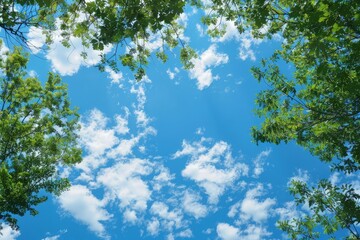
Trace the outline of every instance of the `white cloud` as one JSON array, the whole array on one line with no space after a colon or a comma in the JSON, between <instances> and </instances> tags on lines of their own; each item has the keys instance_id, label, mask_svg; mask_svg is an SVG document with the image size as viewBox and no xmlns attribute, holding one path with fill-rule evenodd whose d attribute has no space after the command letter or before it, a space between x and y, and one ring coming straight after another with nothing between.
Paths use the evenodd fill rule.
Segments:
<instances>
[{"instance_id":1,"label":"white cloud","mask_svg":"<svg viewBox=\"0 0 360 240\"><path fill-rule=\"evenodd\" d=\"M29 76L34 78L38 77L38 75L36 71L32 70L31 69L28 73Z\"/></svg>"},{"instance_id":2,"label":"white cloud","mask_svg":"<svg viewBox=\"0 0 360 240\"><path fill-rule=\"evenodd\" d=\"M241 34L239 51L239 57L244 61L248 59L248 58L253 61L257 60L254 52L252 48L253 46L254 45L258 45L264 40L254 38L250 31L245 31L245 32Z\"/></svg>"},{"instance_id":3,"label":"white cloud","mask_svg":"<svg viewBox=\"0 0 360 240\"><path fill-rule=\"evenodd\" d=\"M0 240L14 240L21 235L20 231L14 230L8 225L3 223L0 223L0 227L2 228L0 234Z\"/></svg>"},{"instance_id":4,"label":"white cloud","mask_svg":"<svg viewBox=\"0 0 360 240\"><path fill-rule=\"evenodd\" d=\"M61 34L61 30L55 30L53 35L53 41L50 45L48 50L46 50L46 57L51 63L53 70L57 72L62 75L72 75L78 71L81 66L89 67L95 65L99 63L101 59L100 54L105 54L110 52L112 47L110 46L105 46L103 51L95 50L91 47L87 47L83 46L81 39L76 37L70 36L69 42L71 46L68 48L63 45L62 42L64 39ZM31 49L35 54L38 53L45 43L45 38L42 33L41 29L33 27L29 29L28 39ZM85 60L81 54L86 53L86 58ZM59 27L60 22L59 21L55 24Z\"/></svg>"},{"instance_id":5,"label":"white cloud","mask_svg":"<svg viewBox=\"0 0 360 240\"><path fill-rule=\"evenodd\" d=\"M90 175L92 169L93 170L97 169L101 166L105 166L109 159L113 159L117 161L125 157L133 154L133 150L139 143L142 139L149 135L156 135L156 130L148 124L150 120L146 115L144 108L146 100L144 86L140 85L136 88L133 86L131 90L132 93L136 94L137 100L137 104L133 104L134 112L133 114L136 116L136 126L139 130L137 135L126 136L130 131L128 124L130 114L130 110L126 107L123 108L124 113L122 115L118 114L114 116L115 126L108 127L109 120L102 112L97 109L93 109L90 113L81 119L81 128L79 132L81 146L85 149L87 154L81 163L77 164L77 168L81 169Z\"/></svg>"},{"instance_id":6,"label":"white cloud","mask_svg":"<svg viewBox=\"0 0 360 240\"><path fill-rule=\"evenodd\" d=\"M167 168L161 165L157 167L156 168L156 169L159 173L155 176L154 177L152 182L153 184L153 189L157 191L159 191L165 186L173 186L175 185L170 182L175 178L175 175L170 173L170 170Z\"/></svg>"},{"instance_id":7,"label":"white cloud","mask_svg":"<svg viewBox=\"0 0 360 240\"><path fill-rule=\"evenodd\" d=\"M126 209L123 214L124 220L125 222L129 222L135 224L138 219L136 213L136 211L132 210Z\"/></svg>"},{"instance_id":8,"label":"white cloud","mask_svg":"<svg viewBox=\"0 0 360 240\"><path fill-rule=\"evenodd\" d=\"M153 235L158 235L159 231L160 223L156 218L153 218L152 220L147 223L147 231L150 233L148 234L155 236Z\"/></svg>"},{"instance_id":9,"label":"white cloud","mask_svg":"<svg viewBox=\"0 0 360 240\"><path fill-rule=\"evenodd\" d=\"M204 146L204 143L209 142L209 139L202 137L200 141L196 142L190 143L184 140L183 140L182 144L182 148L181 150L176 152L173 156L174 159L184 156L188 155L197 156L202 153L206 151L207 151L207 147Z\"/></svg>"},{"instance_id":10,"label":"white cloud","mask_svg":"<svg viewBox=\"0 0 360 240\"><path fill-rule=\"evenodd\" d=\"M259 223L266 221L268 219L271 208L275 205L276 202L275 199L270 198L266 198L263 202L257 198L263 195L263 193L264 189L262 184L258 184L256 188L251 189L246 192L246 196L245 197L241 203L240 208L240 218L242 222L247 222L250 220L256 221L254 222Z\"/></svg>"},{"instance_id":11,"label":"white cloud","mask_svg":"<svg viewBox=\"0 0 360 240\"><path fill-rule=\"evenodd\" d=\"M9 48L5 45L4 41L1 37L0 40L1 44L0 47L1 45L0 50L0 55L2 60L5 60L5 56L4 55L9 52Z\"/></svg>"},{"instance_id":12,"label":"white cloud","mask_svg":"<svg viewBox=\"0 0 360 240\"><path fill-rule=\"evenodd\" d=\"M264 227L260 226L257 226L250 224L245 227L245 230L242 230L236 227L230 225L226 223L219 223L217 226L217 233L220 239L225 240L236 240L240 239L245 240L260 240L271 235L271 233L267 231Z\"/></svg>"},{"instance_id":13,"label":"white cloud","mask_svg":"<svg viewBox=\"0 0 360 240\"><path fill-rule=\"evenodd\" d=\"M170 69L167 69L166 73L167 73L170 79L171 79L172 81L179 72L179 70L176 66L172 72Z\"/></svg>"},{"instance_id":14,"label":"white cloud","mask_svg":"<svg viewBox=\"0 0 360 240\"><path fill-rule=\"evenodd\" d=\"M192 13L181 13L178 18L177 20L176 18L177 23L181 26L184 26L186 28L188 20L188 16Z\"/></svg>"},{"instance_id":15,"label":"white cloud","mask_svg":"<svg viewBox=\"0 0 360 240\"><path fill-rule=\"evenodd\" d=\"M203 25L197 24L196 23L196 28L198 31L200 35L200 37L203 37L205 34L205 30Z\"/></svg>"},{"instance_id":16,"label":"white cloud","mask_svg":"<svg viewBox=\"0 0 360 240\"><path fill-rule=\"evenodd\" d=\"M50 50L47 52L46 57L52 64L53 70L64 76L67 75L71 76L72 75L79 71L80 67L83 66L88 67L93 66L99 63L101 59L100 54L103 53L105 54L111 51L111 46L106 46L103 51L95 50L91 47L87 48L82 46L81 39L72 37L70 37L71 47L67 48L61 44L62 38L58 37L55 37L54 42L50 47ZM83 51L86 53L86 59L84 60L82 56Z\"/></svg>"},{"instance_id":17,"label":"white cloud","mask_svg":"<svg viewBox=\"0 0 360 240\"><path fill-rule=\"evenodd\" d=\"M138 143L140 139L139 137L132 137L134 138L126 139L122 139L117 146L110 150L107 156L111 158L116 159L121 157L126 156L131 154L133 149Z\"/></svg>"},{"instance_id":18,"label":"white cloud","mask_svg":"<svg viewBox=\"0 0 360 240\"><path fill-rule=\"evenodd\" d=\"M173 234L171 233L169 233L166 238L166 240L175 240L175 238Z\"/></svg>"},{"instance_id":19,"label":"white cloud","mask_svg":"<svg viewBox=\"0 0 360 240\"><path fill-rule=\"evenodd\" d=\"M360 179L356 179L358 180L353 180L351 183L351 184L354 189L355 193L360 195Z\"/></svg>"},{"instance_id":20,"label":"white cloud","mask_svg":"<svg viewBox=\"0 0 360 240\"><path fill-rule=\"evenodd\" d=\"M213 38L212 41L217 42L223 42L233 40L241 41L241 35L235 25L234 21L225 21L218 19L216 25L213 25L209 26L210 31L211 30L216 26L216 27L225 29L225 34L222 36L217 38Z\"/></svg>"},{"instance_id":21,"label":"white cloud","mask_svg":"<svg viewBox=\"0 0 360 240\"><path fill-rule=\"evenodd\" d=\"M35 54L39 53L45 43L46 39L45 35L42 33L42 29L37 27L32 26L29 28L28 39L28 44L31 51Z\"/></svg>"},{"instance_id":22,"label":"white cloud","mask_svg":"<svg viewBox=\"0 0 360 240\"><path fill-rule=\"evenodd\" d=\"M329 181L330 181L332 185L337 185L340 181L340 174L339 172L335 172L330 176Z\"/></svg>"},{"instance_id":23,"label":"white cloud","mask_svg":"<svg viewBox=\"0 0 360 240\"><path fill-rule=\"evenodd\" d=\"M265 150L267 151L263 151L254 159L253 163L254 163L253 177L257 178L258 177L263 173L264 169L264 160L270 155L271 151L272 150Z\"/></svg>"},{"instance_id":24,"label":"white cloud","mask_svg":"<svg viewBox=\"0 0 360 240\"><path fill-rule=\"evenodd\" d=\"M234 40L240 43L239 51L239 55L240 59L244 60L244 61L249 58L250 60L254 61L257 59L253 50L254 45L258 45L264 41L263 39L259 39L254 37L251 32L251 30L247 30L244 32L240 34L236 26L234 21L226 21L222 20L219 18L216 24L216 25L213 25L209 26L209 29L213 29L216 26L216 27L225 29L225 34L222 36L217 38L213 38L212 41L215 42L223 42L227 41Z\"/></svg>"},{"instance_id":25,"label":"white cloud","mask_svg":"<svg viewBox=\"0 0 360 240\"><path fill-rule=\"evenodd\" d=\"M176 210L170 211L168 206L165 203L156 201L152 205L150 209L150 212L159 217L162 219L162 224L166 229L170 231L174 228L178 229L178 228L182 227L182 224L183 216L180 210Z\"/></svg>"},{"instance_id":26,"label":"white cloud","mask_svg":"<svg viewBox=\"0 0 360 240\"><path fill-rule=\"evenodd\" d=\"M217 50L217 45L213 44L199 56L199 58L193 60L194 68L193 68L189 71L189 75L191 79L196 79L197 81L197 85L199 90L202 90L210 86L215 78L213 75L211 68L214 67L218 66L222 64L226 64L229 60L228 55L222 53L218 53Z\"/></svg>"},{"instance_id":27,"label":"white cloud","mask_svg":"<svg viewBox=\"0 0 360 240\"><path fill-rule=\"evenodd\" d=\"M81 124L81 128L79 132L79 143L86 151L88 155L84 156L82 162L76 165L77 168L81 169L87 173L90 174L92 170L96 169L106 163L108 159L103 156L106 152L115 146L119 141L115 134L119 130L119 126L115 127L115 129L111 129L107 128L107 124L109 119L104 116L102 112L94 108L89 115L82 117L80 124Z\"/></svg>"},{"instance_id":28,"label":"white cloud","mask_svg":"<svg viewBox=\"0 0 360 240\"><path fill-rule=\"evenodd\" d=\"M130 114L130 112L128 108L126 107L124 107L124 112L125 112L124 116L118 115L115 116L116 125L115 128L115 132L118 134L127 134L129 132L128 123L128 118Z\"/></svg>"},{"instance_id":29,"label":"white cloud","mask_svg":"<svg viewBox=\"0 0 360 240\"><path fill-rule=\"evenodd\" d=\"M235 162L231 155L231 150L229 145L223 141L217 142L211 147L206 147L202 144L210 140L203 138L198 142L190 144L185 141L183 143L183 149L174 153L174 158L178 158L182 156L190 155L190 161L182 172L182 176L193 180L201 187L205 190L209 197L208 201L213 204L217 203L220 197L224 192L226 188L230 186L241 176L247 175L249 169L246 164L236 163Z\"/></svg>"},{"instance_id":30,"label":"white cloud","mask_svg":"<svg viewBox=\"0 0 360 240\"><path fill-rule=\"evenodd\" d=\"M146 176L150 174L152 170L151 166L147 160L137 159L131 159L126 162L122 163L118 163L111 167L103 169L100 171L97 177L97 182L105 187L107 195L109 199L114 200L118 199L120 202L120 208L128 208L139 211L144 211L147 207L147 203L150 198L151 192L146 182L140 178L142 176Z\"/></svg>"},{"instance_id":31,"label":"white cloud","mask_svg":"<svg viewBox=\"0 0 360 240\"><path fill-rule=\"evenodd\" d=\"M275 213L279 215L279 219L280 221L289 220L296 218L299 218L302 214L302 212L297 210L297 207L295 202L291 201L292 202L286 202L282 208L277 208L275 211Z\"/></svg>"},{"instance_id":32,"label":"white cloud","mask_svg":"<svg viewBox=\"0 0 360 240\"><path fill-rule=\"evenodd\" d=\"M184 238L190 238L194 235L192 235L192 231L189 229L185 229L187 230L181 231L178 235L179 237Z\"/></svg>"},{"instance_id":33,"label":"white cloud","mask_svg":"<svg viewBox=\"0 0 360 240\"><path fill-rule=\"evenodd\" d=\"M9 51L9 49L5 44L2 38L0 38L0 60L1 62L5 62L6 58L7 58L7 54ZM4 73L0 68L0 77L4 75ZM0 30L1 32L1 28Z\"/></svg>"},{"instance_id":34,"label":"white cloud","mask_svg":"<svg viewBox=\"0 0 360 240\"><path fill-rule=\"evenodd\" d=\"M53 235L55 236L46 237L41 240L58 240L60 237L60 235Z\"/></svg>"},{"instance_id":35,"label":"white cloud","mask_svg":"<svg viewBox=\"0 0 360 240\"><path fill-rule=\"evenodd\" d=\"M112 84L118 84L121 88L121 80L123 80L123 76L122 72L116 72L108 66L105 67L105 72L108 73L108 78L110 79Z\"/></svg>"},{"instance_id":36,"label":"white cloud","mask_svg":"<svg viewBox=\"0 0 360 240\"><path fill-rule=\"evenodd\" d=\"M226 223L219 223L217 226L217 233L220 239L221 238L223 240L236 240L240 239L240 235L239 229L230 225Z\"/></svg>"},{"instance_id":37,"label":"white cloud","mask_svg":"<svg viewBox=\"0 0 360 240\"><path fill-rule=\"evenodd\" d=\"M74 218L87 225L91 231L94 231L99 236L104 238L108 238L102 221L107 221L111 219L112 215L107 212L104 208L104 203L93 195L90 190L86 187L81 185L72 185L69 190L62 193L58 198L61 208L70 213Z\"/></svg>"},{"instance_id":38,"label":"white cloud","mask_svg":"<svg viewBox=\"0 0 360 240\"><path fill-rule=\"evenodd\" d=\"M229 211L228 213L228 217L231 217L232 218L236 216L239 212L241 206L241 202L240 201L231 206Z\"/></svg>"},{"instance_id":39,"label":"white cloud","mask_svg":"<svg viewBox=\"0 0 360 240\"><path fill-rule=\"evenodd\" d=\"M204 217L207 215L208 211L206 206L198 202L201 200L200 196L194 192L190 191L186 191L184 195L183 204L184 211L190 215L191 215L197 219L200 218Z\"/></svg>"},{"instance_id":40,"label":"white cloud","mask_svg":"<svg viewBox=\"0 0 360 240\"><path fill-rule=\"evenodd\" d=\"M309 181L310 177L308 173L308 171L300 169L298 169L296 175L290 178L287 184L289 187L292 181L298 181L306 183Z\"/></svg>"},{"instance_id":41,"label":"white cloud","mask_svg":"<svg viewBox=\"0 0 360 240\"><path fill-rule=\"evenodd\" d=\"M80 137L80 142L85 149L92 155L101 155L108 149L112 148L116 144L118 140L113 129L107 129L106 126L109 120L108 118L104 116L102 112L97 109L93 109L88 116L82 119L81 124L81 128L79 133Z\"/></svg>"},{"instance_id":42,"label":"white cloud","mask_svg":"<svg viewBox=\"0 0 360 240\"><path fill-rule=\"evenodd\" d=\"M241 231L241 234L239 239L250 240L261 240L266 238L264 237L268 237L272 235L272 233L267 231L265 227L251 224L252 225L247 225L245 230Z\"/></svg>"},{"instance_id":43,"label":"white cloud","mask_svg":"<svg viewBox=\"0 0 360 240\"><path fill-rule=\"evenodd\" d=\"M136 115L136 120L138 127L146 127L148 124L150 120L146 115L144 109L146 101L146 96L144 87L141 83L137 88L134 86L132 86L130 92L137 95L137 102L138 102L137 106L134 106L135 110L134 111L135 117Z\"/></svg>"}]
</instances>

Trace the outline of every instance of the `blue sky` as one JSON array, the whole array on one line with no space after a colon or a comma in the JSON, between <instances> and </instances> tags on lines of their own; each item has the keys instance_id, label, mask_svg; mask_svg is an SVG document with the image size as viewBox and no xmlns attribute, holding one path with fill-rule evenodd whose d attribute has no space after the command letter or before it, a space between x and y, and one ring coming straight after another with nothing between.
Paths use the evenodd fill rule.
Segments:
<instances>
[{"instance_id":1,"label":"blue sky","mask_svg":"<svg viewBox=\"0 0 360 240\"><path fill-rule=\"evenodd\" d=\"M227 32L222 38L211 39L203 34L205 30L199 20L201 13L190 9L178 19L187 26L181 37L197 50L199 57L194 60L195 68L186 72L178 61L179 49L169 52L169 60L165 65L152 56L147 70L147 77L138 83L133 80L133 74L121 66L118 74L107 68L103 74L94 66L99 61L98 52L81 47L79 39L72 38L73 47L64 49L59 43L58 35L49 50L39 50L34 47L28 69L30 73L44 80L49 70L59 73L68 85L70 99L73 106L77 106L81 115L80 145L83 149L83 162L71 168L58 168L61 175L71 178L72 187L59 197L49 196L49 201L38 206L39 214L35 217L27 215L19 220L20 231L16 232L4 225L4 234L0 239L33 239L46 240L69 239L119 239L123 240L144 239L277 239L286 238L275 226L277 219L288 219L309 212L308 206L296 206L287 189L290 180L296 178L310 183L324 177L330 177L333 182L340 181L338 175L330 173L327 166L293 143L277 145L253 143L250 134L250 127L261 124L261 120L254 115L256 93L267 86L258 83L250 73L250 67L259 64L259 60L270 55L281 43L281 36L267 41L255 39L249 32L239 35L231 22L224 22ZM28 36L35 46L41 47L44 41L39 30L32 28ZM159 46L158 35L154 35L149 47L155 51ZM80 54L84 49L90 57L85 61L81 59ZM292 67L282 66L290 75ZM113 49L109 45L104 51L110 53ZM360 183L357 176L348 176L354 178L354 182Z\"/></svg>"}]
</instances>

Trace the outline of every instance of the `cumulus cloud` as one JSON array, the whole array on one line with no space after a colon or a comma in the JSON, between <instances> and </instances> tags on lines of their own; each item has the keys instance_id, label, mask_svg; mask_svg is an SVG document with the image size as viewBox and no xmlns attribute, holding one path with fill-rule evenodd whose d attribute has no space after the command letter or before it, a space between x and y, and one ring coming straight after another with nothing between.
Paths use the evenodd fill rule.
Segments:
<instances>
[{"instance_id":1,"label":"cumulus cloud","mask_svg":"<svg viewBox=\"0 0 360 240\"><path fill-rule=\"evenodd\" d=\"M81 126L79 133L80 138L79 139L80 144L88 154L83 157L83 161L75 166L88 174L91 174L91 171L98 168L106 163L108 159L103 156L106 152L115 146L119 141L115 134L116 133L115 129L109 129L107 126L109 119L103 115L103 113L97 109L93 109L88 116L83 117L80 122Z\"/></svg>"},{"instance_id":2,"label":"cumulus cloud","mask_svg":"<svg viewBox=\"0 0 360 240\"><path fill-rule=\"evenodd\" d=\"M184 195L183 201L183 205L184 211L190 215L191 215L196 218L196 219L201 218L206 216L208 212L207 207L199 202L201 200L200 196L196 193L191 191L186 191Z\"/></svg>"},{"instance_id":3,"label":"cumulus cloud","mask_svg":"<svg viewBox=\"0 0 360 240\"><path fill-rule=\"evenodd\" d=\"M161 219L162 221L162 226L169 231L172 231L174 228L177 229L181 228L183 226L182 222L183 220L183 216L181 212L182 211L178 209L172 210L170 210L167 204L163 203L164 202L155 201L152 205L150 209L150 212Z\"/></svg>"},{"instance_id":4,"label":"cumulus cloud","mask_svg":"<svg viewBox=\"0 0 360 240\"><path fill-rule=\"evenodd\" d=\"M246 222L250 220L255 221L253 222L260 223L265 221L268 219L270 212L272 208L275 204L276 203L275 199L269 198L267 198L263 201L258 198L263 195L264 189L264 188L262 184L258 184L256 187L247 191L245 197L241 203L240 206L240 219L242 222Z\"/></svg>"},{"instance_id":5,"label":"cumulus cloud","mask_svg":"<svg viewBox=\"0 0 360 240\"><path fill-rule=\"evenodd\" d=\"M57 72L62 75L71 75L75 74L79 70L81 66L90 67L88 66L93 66L99 63L101 59L100 55L105 54L110 52L112 48L111 46L105 46L103 51L95 50L91 47L87 47L83 46L81 39L76 37L71 36L69 40L70 46L69 48L65 47L62 43L64 39L61 35L61 30L55 30L53 35L53 41L50 45L48 50L46 50L45 55L46 57L51 63L53 70ZM45 43L45 37L42 32L41 28L30 27L28 37L29 45L31 49L35 54L39 52ZM86 58L83 57L85 52ZM59 25L59 22L56 23Z\"/></svg>"},{"instance_id":6,"label":"cumulus cloud","mask_svg":"<svg viewBox=\"0 0 360 240\"><path fill-rule=\"evenodd\" d=\"M199 142L195 142L192 144L185 141L183 143L183 148L174 154L174 158L190 155L190 159L182 173L182 177L188 178L196 182L199 186L203 188L209 197L208 201L213 204L217 203L220 196L224 193L225 189L233 184L240 176L244 176L248 174L248 165L241 163L235 163L234 159L232 158L230 145L222 141L217 142L210 147L202 145L210 140L203 138Z\"/></svg>"},{"instance_id":7,"label":"cumulus cloud","mask_svg":"<svg viewBox=\"0 0 360 240\"><path fill-rule=\"evenodd\" d=\"M216 230L219 237L220 238L223 240L235 240L240 239L240 233L239 229L226 223L219 223Z\"/></svg>"},{"instance_id":8,"label":"cumulus cloud","mask_svg":"<svg viewBox=\"0 0 360 240\"><path fill-rule=\"evenodd\" d=\"M119 203L120 208L129 208L138 211L144 211L147 207L147 203L150 198L151 192L148 185L141 177L149 175L152 171L152 167L148 161L140 159L132 159L128 161L123 163L118 163L115 165L108 168L105 168L100 171L97 177L97 182L105 187L108 198L112 200L120 200L120 205Z\"/></svg>"},{"instance_id":9,"label":"cumulus cloud","mask_svg":"<svg viewBox=\"0 0 360 240\"><path fill-rule=\"evenodd\" d=\"M216 77L214 76L213 75L211 68L214 67L224 64L225 64L229 61L228 55L222 53L218 53L217 51L217 47L215 44L211 44L209 48L202 53L199 57L193 60L194 68L193 68L189 71L189 75L191 79L196 79L197 81L197 86L199 90L202 90L210 86Z\"/></svg>"},{"instance_id":10,"label":"cumulus cloud","mask_svg":"<svg viewBox=\"0 0 360 240\"><path fill-rule=\"evenodd\" d=\"M126 209L123 214L123 216L124 222L128 222L134 224L135 224L138 219L137 216L136 211L128 209Z\"/></svg>"},{"instance_id":11,"label":"cumulus cloud","mask_svg":"<svg viewBox=\"0 0 360 240\"><path fill-rule=\"evenodd\" d=\"M86 186L80 185L73 185L68 191L64 192L59 196L58 200L60 204L61 208L70 213L74 218L87 225L91 231L95 232L99 236L104 238L108 238L105 231L105 228L102 222L110 220L113 216L104 209L104 202L95 197L92 193Z\"/></svg>"},{"instance_id":12,"label":"cumulus cloud","mask_svg":"<svg viewBox=\"0 0 360 240\"><path fill-rule=\"evenodd\" d=\"M243 230L233 226L226 223L219 223L217 226L217 233L219 238L223 240L236 240L240 239L247 240L260 240L271 235L271 233L267 231L264 227L250 224L246 226L247 227Z\"/></svg>"},{"instance_id":13,"label":"cumulus cloud","mask_svg":"<svg viewBox=\"0 0 360 240\"><path fill-rule=\"evenodd\" d=\"M21 235L20 231L15 230L10 227L9 225L2 223L0 223L1 224L0 226L2 229L1 228L0 240L14 240Z\"/></svg>"},{"instance_id":14,"label":"cumulus cloud","mask_svg":"<svg viewBox=\"0 0 360 240\"><path fill-rule=\"evenodd\" d=\"M153 235L158 235L159 231L160 223L158 220L159 219L154 218L150 221L148 221L147 226L147 230L150 235L155 236Z\"/></svg>"},{"instance_id":15,"label":"cumulus cloud","mask_svg":"<svg viewBox=\"0 0 360 240\"><path fill-rule=\"evenodd\" d=\"M42 29L37 27L32 26L29 28L28 39L28 44L31 51L35 54L39 53L42 49L43 45L44 46L46 39L45 35L42 33Z\"/></svg>"},{"instance_id":16,"label":"cumulus cloud","mask_svg":"<svg viewBox=\"0 0 360 240\"><path fill-rule=\"evenodd\" d=\"M115 114L114 119L115 125L109 127L110 119L103 114L100 110L96 109L91 110L89 114L82 117L81 120L81 128L79 132L80 139L79 142L80 144L86 152L82 162L76 165L77 168L83 170L88 175L92 175L94 170L105 165L110 159L119 160L125 157L132 155L135 147L139 145L140 141L150 135L155 135L156 131L153 127L149 126L150 119L146 115L144 108L146 100L144 86L140 85L136 87L134 85L130 91L137 96L137 104L133 104L133 114L136 118L136 127L138 131L137 135L128 136L130 129L128 125L129 121L130 111L128 107L123 107L123 114Z\"/></svg>"},{"instance_id":17,"label":"cumulus cloud","mask_svg":"<svg viewBox=\"0 0 360 240\"><path fill-rule=\"evenodd\" d=\"M259 183L257 186L247 190L244 199L233 204L230 208L228 215L230 218L238 217L236 223L240 225L246 225L252 222L256 223L257 225L265 223L270 216L270 215L274 210L273 208L276 203L275 199L271 198L261 199L264 194L264 189L263 185Z\"/></svg>"},{"instance_id":18,"label":"cumulus cloud","mask_svg":"<svg viewBox=\"0 0 360 240\"><path fill-rule=\"evenodd\" d=\"M165 186L174 186L174 184L170 182L175 178L175 175L170 173L170 170L162 165L160 165L154 170L158 173L153 177L152 183L153 187L154 190L159 191Z\"/></svg>"},{"instance_id":19,"label":"cumulus cloud","mask_svg":"<svg viewBox=\"0 0 360 240\"><path fill-rule=\"evenodd\" d=\"M79 133L80 137L80 142L83 147L88 151L90 155L100 155L104 154L105 150L112 148L116 144L118 140L113 129L108 129L107 124L109 120L102 112L97 109L93 109L88 116L82 119L81 124L81 128Z\"/></svg>"}]
</instances>

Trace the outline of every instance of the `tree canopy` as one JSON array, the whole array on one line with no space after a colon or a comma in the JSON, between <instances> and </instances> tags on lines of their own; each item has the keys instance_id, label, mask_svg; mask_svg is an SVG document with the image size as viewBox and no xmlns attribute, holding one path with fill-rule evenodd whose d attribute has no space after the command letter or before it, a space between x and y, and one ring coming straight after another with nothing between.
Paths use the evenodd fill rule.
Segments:
<instances>
[{"instance_id":1,"label":"tree canopy","mask_svg":"<svg viewBox=\"0 0 360 240\"><path fill-rule=\"evenodd\" d=\"M130 1L106 0L85 1L81 0L69 1L47 1L39 0L29 1L1 1L0 6L3 10L0 16L3 20L0 27L14 39L26 44L32 44L27 41L26 34L31 26L42 30L48 44L52 41L54 30L60 30L64 45L70 47L69 38L73 36L81 38L84 46L90 46L96 50L103 50L105 46L112 44L118 46L125 46L127 50L118 54L117 49L112 57L102 55L102 61L99 67L103 71L105 63L116 69L118 59L125 66L136 72L135 76L138 81L145 75L145 67L148 63L150 52L146 45L150 35L159 32L163 41L163 45L155 55L163 61L167 59L165 52L165 47L174 48L181 42L181 59L185 67L190 68L192 65L190 60L196 54L188 45L178 37L183 27L175 21L184 10L186 0L164 0L160 1L152 0L141 1L137 0ZM196 1L190 1L190 4L195 5ZM85 52L82 57L87 57Z\"/></svg>"},{"instance_id":2,"label":"tree canopy","mask_svg":"<svg viewBox=\"0 0 360 240\"><path fill-rule=\"evenodd\" d=\"M17 228L17 216L22 216L29 211L31 215L36 215L37 211L34 207L48 198L39 192L44 192L59 194L70 186L68 179L59 176L58 169L62 165L71 165L81 161L81 152L76 143L77 136L76 132L79 127L76 110L71 109L67 96L67 88L61 81L60 77L50 72L48 78L44 86L36 77L28 76L26 71L27 57L19 48L15 48L13 52L8 52L0 58L0 107L0 191L0 220L7 222L12 228Z\"/></svg>"}]
</instances>

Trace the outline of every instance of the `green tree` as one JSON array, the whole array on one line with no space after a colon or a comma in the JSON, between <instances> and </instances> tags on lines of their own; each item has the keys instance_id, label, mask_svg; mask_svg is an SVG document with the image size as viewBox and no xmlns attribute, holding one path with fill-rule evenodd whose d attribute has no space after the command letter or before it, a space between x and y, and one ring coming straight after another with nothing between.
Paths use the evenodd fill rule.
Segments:
<instances>
[{"instance_id":1,"label":"green tree","mask_svg":"<svg viewBox=\"0 0 360 240\"><path fill-rule=\"evenodd\" d=\"M55 29L55 18L59 12L66 11L67 6L66 1L62 0L55 0L51 1L41 0L2 0L0 3L0 28L4 30L11 38L21 44L27 43L27 39L26 34L28 31L29 27L40 27L46 32L50 32Z\"/></svg>"},{"instance_id":2,"label":"green tree","mask_svg":"<svg viewBox=\"0 0 360 240\"><path fill-rule=\"evenodd\" d=\"M332 170L344 173L357 173L360 169L360 63L359 59L360 47L360 2L356 0L337 1L333 0L298 0L294 1L282 0L268 0L220 1L214 0L204 6L209 14L202 19L205 24L218 27L209 29L209 34L216 36L223 34L221 19L234 21L239 31L250 30L256 38L270 38L277 33L283 37L282 48L274 53L271 58L262 60L262 65L252 69L255 78L266 83L266 88L258 94L256 101L257 107L256 114L264 120L261 126L252 128L253 139L257 142L271 142L276 144L293 141L309 150L314 155L332 165ZM358 228L360 221L359 196L350 184L335 186L323 179L317 186L309 187L299 182L294 182L290 189L298 204L308 204L314 213L302 219L280 222L279 226L293 238L312 239L320 237L319 226L322 226L324 234L332 234L340 228L349 229L349 238L360 239ZM290 76L282 73L281 65L295 69Z\"/></svg>"},{"instance_id":3,"label":"green tree","mask_svg":"<svg viewBox=\"0 0 360 240\"><path fill-rule=\"evenodd\" d=\"M68 179L60 177L57 169L63 165L71 165L81 161L81 151L77 145L78 115L75 110L71 109L67 96L67 88L61 81L59 76L50 73L44 86L37 78L28 76L25 70L28 59L18 47L13 51L1 56L0 63L0 171L0 220L5 222L14 228L18 228L16 216L22 216L28 211L32 216L37 214L35 206L47 200L45 192L59 194L70 186Z\"/></svg>"},{"instance_id":4,"label":"green tree","mask_svg":"<svg viewBox=\"0 0 360 240\"><path fill-rule=\"evenodd\" d=\"M287 235L293 239L316 239L320 238L322 233L332 239L336 239L335 232L341 229L346 229L349 233L346 239L359 239L358 225L360 214L360 210L359 206L360 196L351 185L345 184L341 186L336 186L332 184L327 180L322 180L317 184L319 185L309 188L306 183L299 181L293 181L290 188L291 194L295 196L296 203L302 205L307 204L312 212L312 214L290 220L278 221L278 227L289 234ZM321 233L319 227L320 224L323 230Z\"/></svg>"},{"instance_id":5,"label":"green tree","mask_svg":"<svg viewBox=\"0 0 360 240\"><path fill-rule=\"evenodd\" d=\"M5 0L0 3L0 16L2 20L0 27L11 36L22 43L29 44L26 37L29 27L41 28L47 39L47 43L51 43L54 31L60 30L64 46L70 47L70 36L80 37L84 46L91 47L97 50L103 50L105 46L111 44L115 45L115 53L111 56L102 55L102 61L99 67L102 71L106 64L117 70L117 59L121 62L123 66L128 66L131 70L136 72L135 76L138 81L145 75L145 68L148 63L150 52L146 44L151 34L160 34L164 45L156 51L156 56L165 62L167 58L166 52L167 48L173 48L181 43L181 60L186 68L192 67L191 58L197 54L178 36L184 27L175 21L184 10L186 0L134 0L130 1L116 0L97 0L91 1L77 0L69 1L59 0L55 1L35 0L19 0L13 1ZM193 5L198 4L193 0L188 2ZM119 53L118 49L127 50ZM82 56L86 58L85 51Z\"/></svg>"}]
</instances>

